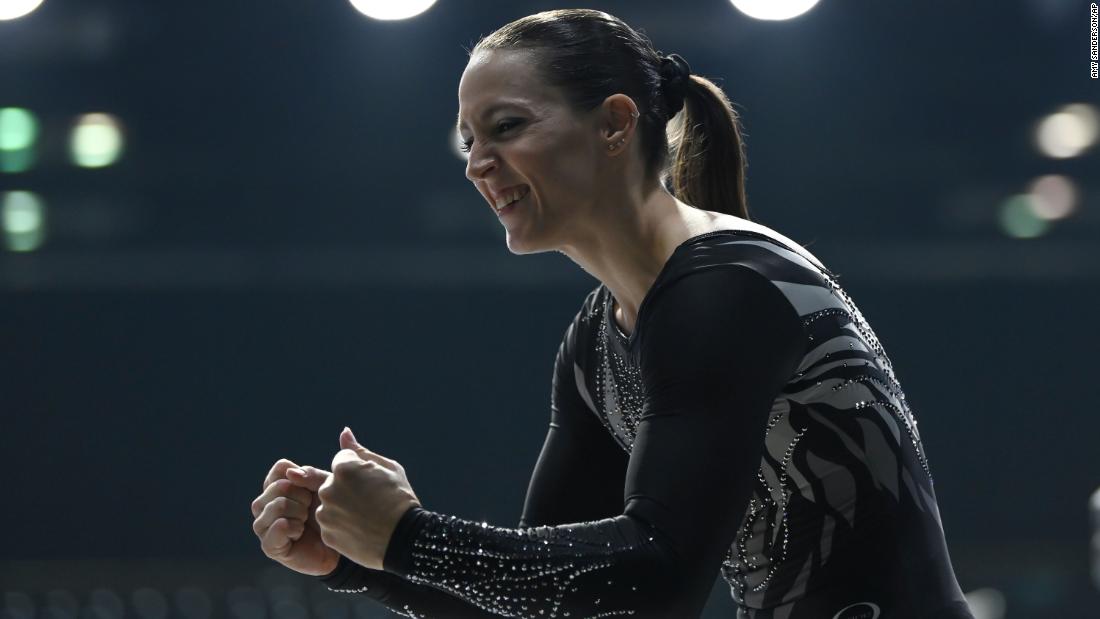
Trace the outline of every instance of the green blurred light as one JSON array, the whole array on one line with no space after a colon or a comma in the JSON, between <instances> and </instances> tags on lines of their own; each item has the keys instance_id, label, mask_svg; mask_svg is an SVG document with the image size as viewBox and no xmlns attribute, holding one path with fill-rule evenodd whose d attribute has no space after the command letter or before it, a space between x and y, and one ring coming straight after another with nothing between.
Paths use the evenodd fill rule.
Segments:
<instances>
[{"instance_id":1,"label":"green blurred light","mask_svg":"<svg viewBox=\"0 0 1100 619\"><path fill-rule=\"evenodd\" d=\"M34 114L24 108L0 108L0 150L9 151L15 151L25 149L32 146L37 136L38 127Z\"/></svg>"},{"instance_id":2,"label":"green blurred light","mask_svg":"<svg viewBox=\"0 0 1100 619\"><path fill-rule=\"evenodd\" d=\"M116 162L122 152L123 138L118 121L108 114L92 113L79 117L71 135L70 148L73 161L77 166L93 168L107 166Z\"/></svg>"},{"instance_id":3,"label":"green blurred light","mask_svg":"<svg viewBox=\"0 0 1100 619\"><path fill-rule=\"evenodd\" d=\"M1033 238L1042 235L1049 229L1050 225L1048 221L1037 216L1032 206L1030 196L1021 194L1012 196L1002 204L999 218L1002 229L1010 236L1016 238Z\"/></svg>"},{"instance_id":4,"label":"green blurred light","mask_svg":"<svg viewBox=\"0 0 1100 619\"><path fill-rule=\"evenodd\" d=\"M3 228L6 246L13 251L31 251L40 247L44 239L44 203L35 193L24 191L11 191L0 195L0 222Z\"/></svg>"},{"instance_id":5,"label":"green blurred light","mask_svg":"<svg viewBox=\"0 0 1100 619\"><path fill-rule=\"evenodd\" d=\"M0 172L5 173L16 173L23 172L31 168L34 162L34 153L32 149L24 149L17 151L6 151L0 150Z\"/></svg>"},{"instance_id":6,"label":"green blurred light","mask_svg":"<svg viewBox=\"0 0 1100 619\"><path fill-rule=\"evenodd\" d=\"M0 108L0 172L9 173L23 172L31 167L34 161L34 149L38 134L38 123L32 112L21 108Z\"/></svg>"}]
</instances>

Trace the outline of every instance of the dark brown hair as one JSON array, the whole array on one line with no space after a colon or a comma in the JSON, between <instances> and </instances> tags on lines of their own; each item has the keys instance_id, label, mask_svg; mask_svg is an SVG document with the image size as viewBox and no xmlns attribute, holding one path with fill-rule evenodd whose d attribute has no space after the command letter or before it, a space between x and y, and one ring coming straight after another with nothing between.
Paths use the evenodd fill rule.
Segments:
<instances>
[{"instance_id":1,"label":"dark brown hair","mask_svg":"<svg viewBox=\"0 0 1100 619\"><path fill-rule=\"evenodd\" d=\"M684 87L683 110L669 109L678 103L676 95L663 92L661 73L663 55L656 50L647 36L608 13L587 9L566 9L541 12L513 21L480 40L469 53L494 50L530 50L536 61L535 70L550 84L559 89L577 113L592 110L612 94L621 93L631 97L639 109L640 142L644 157L647 182L664 172L670 157L674 158L667 177L669 189L679 199L698 208L749 218L745 188L745 157L739 115L721 88L706 78L692 74Z\"/></svg>"}]
</instances>

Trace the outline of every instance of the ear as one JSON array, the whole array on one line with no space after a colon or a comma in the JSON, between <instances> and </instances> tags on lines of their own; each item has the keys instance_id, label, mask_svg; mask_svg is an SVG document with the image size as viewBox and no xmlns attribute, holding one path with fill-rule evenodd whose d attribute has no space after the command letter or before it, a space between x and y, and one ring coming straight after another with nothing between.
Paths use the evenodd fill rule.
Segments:
<instances>
[{"instance_id":1,"label":"ear","mask_svg":"<svg viewBox=\"0 0 1100 619\"><path fill-rule=\"evenodd\" d=\"M635 132L640 112L632 99L626 95L619 93L606 97L601 107L601 132L606 144L614 145L614 149L607 149L609 153L616 154L625 150Z\"/></svg>"}]
</instances>

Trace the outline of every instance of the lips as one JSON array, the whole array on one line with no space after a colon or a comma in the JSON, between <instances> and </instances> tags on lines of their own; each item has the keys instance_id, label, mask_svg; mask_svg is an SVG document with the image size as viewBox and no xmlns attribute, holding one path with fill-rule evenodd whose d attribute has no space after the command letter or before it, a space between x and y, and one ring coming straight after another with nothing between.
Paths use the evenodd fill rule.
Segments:
<instances>
[{"instance_id":1,"label":"lips","mask_svg":"<svg viewBox=\"0 0 1100 619\"><path fill-rule=\"evenodd\" d=\"M510 202L505 206L499 209L496 209L496 214L501 217L510 213L522 203L525 202L526 198L531 194L529 190L518 199Z\"/></svg>"},{"instance_id":2,"label":"lips","mask_svg":"<svg viewBox=\"0 0 1100 619\"><path fill-rule=\"evenodd\" d=\"M493 204L494 209L498 211L506 207L510 204L520 200L530 193L530 187L526 185L517 185L492 194Z\"/></svg>"}]
</instances>

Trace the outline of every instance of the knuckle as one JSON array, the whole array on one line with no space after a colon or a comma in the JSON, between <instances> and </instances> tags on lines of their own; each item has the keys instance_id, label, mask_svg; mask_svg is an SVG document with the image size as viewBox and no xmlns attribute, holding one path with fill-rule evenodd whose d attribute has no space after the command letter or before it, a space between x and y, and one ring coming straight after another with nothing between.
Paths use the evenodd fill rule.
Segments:
<instances>
[{"instance_id":1,"label":"knuckle","mask_svg":"<svg viewBox=\"0 0 1100 619\"><path fill-rule=\"evenodd\" d=\"M296 501L307 507L312 503L312 496L310 492L304 488L297 487L292 490L292 494L291 498Z\"/></svg>"}]
</instances>

